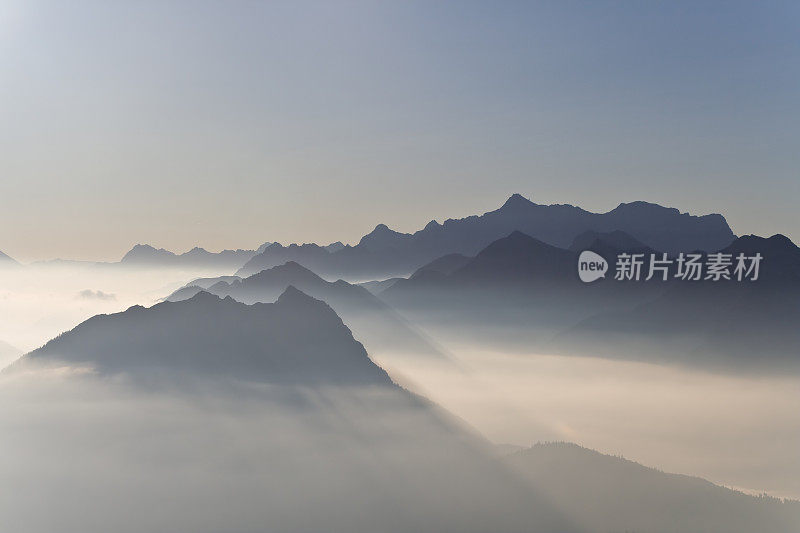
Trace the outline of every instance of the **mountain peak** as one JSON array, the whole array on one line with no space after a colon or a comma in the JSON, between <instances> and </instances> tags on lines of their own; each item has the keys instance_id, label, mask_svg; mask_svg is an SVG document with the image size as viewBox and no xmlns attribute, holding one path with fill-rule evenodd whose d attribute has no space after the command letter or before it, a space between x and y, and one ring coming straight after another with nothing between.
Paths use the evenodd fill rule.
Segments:
<instances>
[{"instance_id":1,"label":"mountain peak","mask_svg":"<svg viewBox=\"0 0 800 533\"><path fill-rule=\"evenodd\" d=\"M378 248L395 246L399 242L411 238L410 234L401 233L391 229L386 224L379 224L373 229L374 230L360 239L359 245Z\"/></svg>"},{"instance_id":2,"label":"mountain peak","mask_svg":"<svg viewBox=\"0 0 800 533\"><path fill-rule=\"evenodd\" d=\"M553 246L519 231L514 231L506 237L496 240L479 253L474 258L452 274L453 278L463 281L490 283L505 285L512 283L550 283L555 280L571 279L573 273L571 268L574 256L572 252Z\"/></svg>"},{"instance_id":3,"label":"mountain peak","mask_svg":"<svg viewBox=\"0 0 800 533\"><path fill-rule=\"evenodd\" d=\"M364 237L373 237L396 236L402 236L407 234L401 233L391 229L385 224L381 223L376 225L372 232Z\"/></svg>"},{"instance_id":4,"label":"mountain peak","mask_svg":"<svg viewBox=\"0 0 800 533\"><path fill-rule=\"evenodd\" d=\"M553 253L560 256L572 254L566 250L553 246L520 231L514 231L506 237L496 240L479 253L476 258L498 257L499 256L520 258L524 255L533 253L536 254Z\"/></svg>"},{"instance_id":5,"label":"mountain peak","mask_svg":"<svg viewBox=\"0 0 800 533\"><path fill-rule=\"evenodd\" d=\"M148 261L168 257L175 257L175 253L162 248L157 249L149 244L142 244L140 243L133 246L133 248L122 257L121 262Z\"/></svg>"},{"instance_id":6,"label":"mountain peak","mask_svg":"<svg viewBox=\"0 0 800 533\"><path fill-rule=\"evenodd\" d=\"M345 246L341 241L337 241L332 243L331 243L324 247L328 252L333 253L337 252L345 248Z\"/></svg>"},{"instance_id":7,"label":"mountain peak","mask_svg":"<svg viewBox=\"0 0 800 533\"><path fill-rule=\"evenodd\" d=\"M283 283L287 282L292 283L316 282L323 281L317 274L295 261L288 261L283 264L267 269L261 271L243 280L249 283L258 282L260 283L277 281Z\"/></svg>"},{"instance_id":8,"label":"mountain peak","mask_svg":"<svg viewBox=\"0 0 800 533\"><path fill-rule=\"evenodd\" d=\"M542 242L518 230L515 230L509 234L505 239L509 242Z\"/></svg>"},{"instance_id":9,"label":"mountain peak","mask_svg":"<svg viewBox=\"0 0 800 533\"><path fill-rule=\"evenodd\" d=\"M290 303L301 302L306 303L319 301L309 296L292 285L288 285L282 294L278 297L277 303Z\"/></svg>"},{"instance_id":10,"label":"mountain peak","mask_svg":"<svg viewBox=\"0 0 800 533\"><path fill-rule=\"evenodd\" d=\"M303 266L299 263L295 261L290 260L282 265L274 267L274 269L283 269L292 271L311 272L311 271Z\"/></svg>"},{"instance_id":11,"label":"mountain peak","mask_svg":"<svg viewBox=\"0 0 800 533\"><path fill-rule=\"evenodd\" d=\"M201 304L207 302L215 302L221 300L219 296L213 294L205 290L199 290L197 293L187 300L195 303L196 304Z\"/></svg>"},{"instance_id":12,"label":"mountain peak","mask_svg":"<svg viewBox=\"0 0 800 533\"><path fill-rule=\"evenodd\" d=\"M518 193L514 193L508 198L501 208L502 209L509 209L522 208L529 207L535 205L533 202Z\"/></svg>"}]
</instances>

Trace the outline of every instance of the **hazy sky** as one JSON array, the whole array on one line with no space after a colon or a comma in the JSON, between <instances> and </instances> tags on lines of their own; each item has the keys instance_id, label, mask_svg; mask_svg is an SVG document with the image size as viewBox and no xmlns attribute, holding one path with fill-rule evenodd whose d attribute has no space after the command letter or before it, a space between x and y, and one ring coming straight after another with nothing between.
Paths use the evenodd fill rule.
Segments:
<instances>
[{"instance_id":1,"label":"hazy sky","mask_svg":"<svg viewBox=\"0 0 800 533\"><path fill-rule=\"evenodd\" d=\"M800 142L800 4L771 2L304 2L0 2L0 250L23 260L55 257L117 259L136 241L181 251L198 244L211 249L256 246L264 241L355 241L380 221L405 232L416 230L433 218L458 217L493 209L515 191L541 203L572 203L598 212L640 198L698 213L722 212L737 233L784 233L800 242L798 154Z\"/></svg>"}]
</instances>

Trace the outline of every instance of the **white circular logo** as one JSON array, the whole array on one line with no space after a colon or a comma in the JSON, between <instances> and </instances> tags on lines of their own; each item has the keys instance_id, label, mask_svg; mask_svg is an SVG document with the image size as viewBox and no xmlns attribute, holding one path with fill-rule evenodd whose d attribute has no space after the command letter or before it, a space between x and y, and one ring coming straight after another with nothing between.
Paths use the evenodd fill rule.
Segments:
<instances>
[{"instance_id":1,"label":"white circular logo","mask_svg":"<svg viewBox=\"0 0 800 533\"><path fill-rule=\"evenodd\" d=\"M588 283L604 277L608 269L608 263L603 257L596 253L588 250L581 252L578 261L578 271L581 281Z\"/></svg>"}]
</instances>

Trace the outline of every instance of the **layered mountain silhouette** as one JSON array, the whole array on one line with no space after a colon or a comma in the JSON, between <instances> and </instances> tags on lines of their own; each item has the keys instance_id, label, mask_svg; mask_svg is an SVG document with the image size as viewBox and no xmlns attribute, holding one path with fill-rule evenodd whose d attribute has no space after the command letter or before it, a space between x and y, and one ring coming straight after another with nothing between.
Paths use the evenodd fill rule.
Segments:
<instances>
[{"instance_id":1,"label":"layered mountain silhouette","mask_svg":"<svg viewBox=\"0 0 800 533\"><path fill-rule=\"evenodd\" d=\"M400 280L380 294L390 301L402 301L410 294L423 294L429 291L465 292L471 290L478 290L482 292L507 286L513 286L515 291L536 286L574 285L577 280L574 267L575 253L553 246L515 230L509 235L492 243L472 258L459 255L448 255L436 260L414 272L408 279ZM452 268L438 268L438 265L445 265Z\"/></svg>"},{"instance_id":2,"label":"layered mountain silhouette","mask_svg":"<svg viewBox=\"0 0 800 533\"><path fill-rule=\"evenodd\" d=\"M377 385L388 386L393 385L387 374L370 360L363 346L354 339L350 331L328 305L305 294L293 287L288 287L275 303L249 305L202 291L187 301L161 303L149 308L134 306L122 313L95 316L21 358L11 369L37 363L53 365L87 365L102 373L122 373L150 375L233 377L245 380L278 383L311 383Z\"/></svg>"},{"instance_id":3,"label":"layered mountain silhouette","mask_svg":"<svg viewBox=\"0 0 800 533\"><path fill-rule=\"evenodd\" d=\"M18 459L28 443L52 442L69 461L57 460L42 468L25 468L24 480L40 490L14 492L13 504L3 507L6 522L25 525L24 530L114 531L130 522L130 515L150 502L182 501L174 513L159 512L136 526L138 531L256 531L266 525L278 531L383 532L393 533L418 532L580 533L566 515L484 452L487 444L424 399L399 388L371 359L330 307L290 286L275 303L250 305L202 292L185 301L160 303L150 308L135 306L122 313L96 316L27 355L6 370L10 378L30 379L26 388L37 400L37 417L14 437L14 456ZM27 509L64 482L73 490L55 518L44 512L32 518ZM70 391L86 391L79 401L93 406L89 409L59 409L53 404L71 401ZM64 366L93 367L101 378L124 375L131 379L98 379L94 374L61 372ZM116 511L97 518L84 510L96 507L99 500ZM36 380L42 367L55 367L60 380ZM18 471L5 463L0 471L18 487ZM195 518L204 512L202 525ZM41 402L43 392L51 402Z\"/></svg>"},{"instance_id":4,"label":"layered mountain silhouette","mask_svg":"<svg viewBox=\"0 0 800 533\"><path fill-rule=\"evenodd\" d=\"M648 281L615 281L613 273L615 257L620 253L659 253L622 231L604 233L588 232L577 237L568 250L556 247L517 231L496 241L449 274L421 270L381 291L378 295L415 321L439 324L455 323L486 341L565 352L728 367L752 366L775 370L800 366L800 334L796 325L800 323L800 250L781 234L767 239L754 236L740 237L719 252L735 256L742 252L749 256L761 253L763 258L758 281L688 281L656 277ZM609 259L611 273L604 279L586 285L577 278L577 252L590 249Z\"/></svg>"},{"instance_id":5,"label":"layered mountain silhouette","mask_svg":"<svg viewBox=\"0 0 800 533\"><path fill-rule=\"evenodd\" d=\"M166 298L170 301L177 301L192 297L203 289L222 298L228 296L245 303L272 302L291 285L315 298L325 301L334 309L367 347L371 353L379 351L402 351L422 355L439 355L438 351L418 333L399 315L387 305L363 287L350 284L342 280L331 282L326 281L310 270L295 262L290 262L265 270L243 279L227 277L202 279L180 289Z\"/></svg>"},{"instance_id":6,"label":"layered mountain silhouette","mask_svg":"<svg viewBox=\"0 0 800 533\"><path fill-rule=\"evenodd\" d=\"M735 256L742 252L751 257L759 252L763 257L758 280L680 281L665 284L665 290L656 297L627 309L618 309L587 318L558 337L555 344L563 350L591 350L597 354L629 356L642 352L663 361L678 361L696 364L710 363L721 367L746 366L753 370L796 370L800 368L800 249L782 234L766 238L749 235L740 238L720 252Z\"/></svg>"},{"instance_id":7,"label":"layered mountain silhouette","mask_svg":"<svg viewBox=\"0 0 800 533\"><path fill-rule=\"evenodd\" d=\"M447 220L442 224L432 221L414 234L399 233L380 223L355 246L347 246L332 253L323 247L311 244L282 247L271 246L247 262L237 274L244 276L293 260L305 265L325 277L366 278L380 279L399 275L405 276L435 259L454 253L473 256L494 241L515 231L519 231L554 246L566 248L580 235L588 231L604 233L622 231L649 247L667 252L694 250L715 250L729 245L735 237L724 218L719 214L695 216L651 203L637 202L622 204L608 213L592 213L571 205L538 205L515 193L498 209L479 216Z\"/></svg>"},{"instance_id":8,"label":"layered mountain silhouette","mask_svg":"<svg viewBox=\"0 0 800 533\"><path fill-rule=\"evenodd\" d=\"M200 247L196 247L182 254L178 254L161 248L157 249L147 244L137 244L121 258L120 264L127 266L150 267L202 267L228 269L237 269L248 261L258 253L267 249L271 243L266 243L257 250L226 250L216 253L210 252Z\"/></svg>"},{"instance_id":9,"label":"layered mountain silhouette","mask_svg":"<svg viewBox=\"0 0 800 533\"><path fill-rule=\"evenodd\" d=\"M670 533L679 531L733 533L766 532L783 533L795 530L800 522L800 502L786 501L768 497L756 497L715 485L701 478L665 473L619 457L609 456L569 443L546 443L510 455L504 459L514 471L523 475L551 501L559 507L574 510L570 515L588 531L646 531L656 533Z\"/></svg>"}]
</instances>

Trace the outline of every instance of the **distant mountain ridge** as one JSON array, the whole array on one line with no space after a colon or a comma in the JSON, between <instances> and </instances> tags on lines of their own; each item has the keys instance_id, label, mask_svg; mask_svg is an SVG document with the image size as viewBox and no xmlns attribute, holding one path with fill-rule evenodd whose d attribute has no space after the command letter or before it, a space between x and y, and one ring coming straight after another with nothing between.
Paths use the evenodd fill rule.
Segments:
<instances>
[{"instance_id":1,"label":"distant mountain ridge","mask_svg":"<svg viewBox=\"0 0 800 533\"><path fill-rule=\"evenodd\" d=\"M744 366L753 370L798 371L800 366L800 249L782 234L766 238L750 235L741 237L720 252L734 257L741 252L750 257L759 252L763 256L758 281L719 280L677 281L665 284L663 293L628 309L609 310L586 319L560 335L555 344L562 350L584 349L588 346L597 353L621 355L645 351L661 361L703 362L710 355L723 367Z\"/></svg>"},{"instance_id":2,"label":"distant mountain ridge","mask_svg":"<svg viewBox=\"0 0 800 533\"><path fill-rule=\"evenodd\" d=\"M182 266L203 267L214 267L235 269L240 267L257 254L259 250L226 250L216 253L197 247L181 254L177 254L162 248L157 249L147 244L137 244L121 258L120 264L131 266L164 267ZM273 243L266 243L258 249L263 251Z\"/></svg>"},{"instance_id":3,"label":"distant mountain ridge","mask_svg":"<svg viewBox=\"0 0 800 533\"><path fill-rule=\"evenodd\" d=\"M407 279L397 280L377 294L412 320L435 321L445 327L457 322L465 333L502 345L507 343L562 353L589 354L618 358L645 359L656 362L697 365L720 370L750 369L768 373L800 370L800 290L800 249L782 234L766 238L749 235L740 238L718 251L733 258L740 253L763 256L757 281L729 279L689 281L670 277L664 282L659 275L648 281L646 268L638 281L614 279L614 259L620 252L650 254L656 252L624 232L590 233L579 235L569 250L555 247L517 231L492 243L452 273L426 272L424 266ZM608 258L610 273L604 278L588 284L581 282L577 274L578 252L587 248Z\"/></svg>"},{"instance_id":4,"label":"distant mountain ridge","mask_svg":"<svg viewBox=\"0 0 800 533\"><path fill-rule=\"evenodd\" d=\"M366 289L343 281L329 282L298 263L290 261L282 265L267 269L246 278L231 277L207 278L198 281L199 285L190 284L179 289L167 297L167 301L179 301L192 297L203 289L220 297L230 297L247 304L271 302L291 286L330 305L343 319L370 351L387 349L404 350L420 355L442 355L418 333L390 307Z\"/></svg>"},{"instance_id":5,"label":"distant mountain ridge","mask_svg":"<svg viewBox=\"0 0 800 533\"><path fill-rule=\"evenodd\" d=\"M606 233L622 231L651 248L667 252L720 249L730 244L736 238L724 218L718 214L696 216L647 202L624 203L606 213L592 213L571 205L538 205L518 194L514 194L497 210L460 219L448 219L442 225L433 220L422 229L412 234L400 233L380 223L355 246L346 246L332 253L321 246L310 244L268 248L248 261L236 274L244 276L292 260L302 263L324 277L369 278L377 279L400 275L404 276L435 259L450 254L473 256L494 241L515 231L519 231L553 246L567 248L580 235L588 231Z\"/></svg>"}]
</instances>

